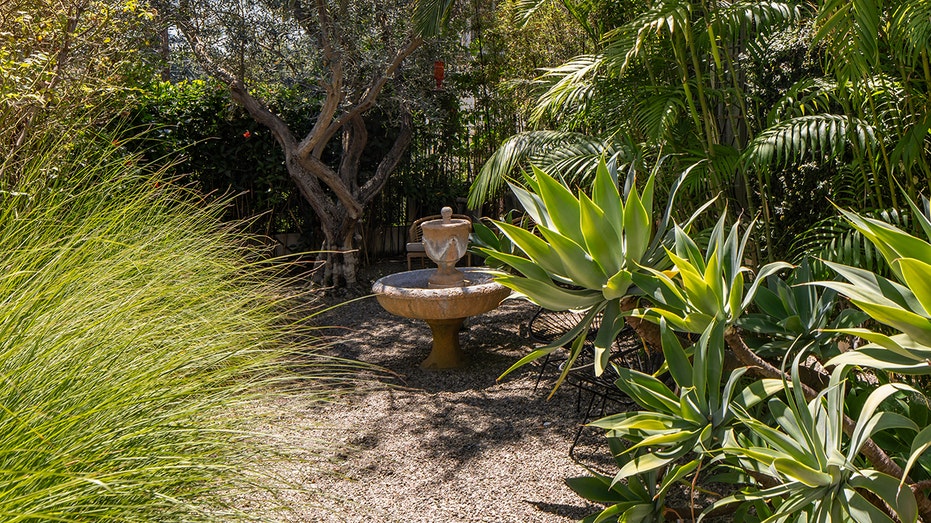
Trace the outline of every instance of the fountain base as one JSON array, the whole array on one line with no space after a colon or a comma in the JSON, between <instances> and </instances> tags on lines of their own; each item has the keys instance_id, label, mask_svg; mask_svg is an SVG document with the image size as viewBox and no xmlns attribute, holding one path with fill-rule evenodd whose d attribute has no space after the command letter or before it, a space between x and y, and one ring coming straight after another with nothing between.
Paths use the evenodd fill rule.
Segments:
<instances>
[{"instance_id":1,"label":"fountain base","mask_svg":"<svg viewBox=\"0 0 931 523\"><path fill-rule=\"evenodd\" d=\"M430 370L452 369L463 367L467 362L459 341L459 333L465 318L457 318L444 320L425 320L432 332L433 340L430 354L420 365L421 369Z\"/></svg>"}]
</instances>

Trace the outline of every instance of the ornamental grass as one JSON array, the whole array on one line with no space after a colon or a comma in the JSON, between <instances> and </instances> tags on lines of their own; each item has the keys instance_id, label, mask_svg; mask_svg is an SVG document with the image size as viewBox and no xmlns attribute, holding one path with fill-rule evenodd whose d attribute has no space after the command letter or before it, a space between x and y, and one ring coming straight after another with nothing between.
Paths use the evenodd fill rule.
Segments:
<instances>
[{"instance_id":1,"label":"ornamental grass","mask_svg":"<svg viewBox=\"0 0 931 523\"><path fill-rule=\"evenodd\" d=\"M209 200L165 180L164 172L143 167L117 143L84 130L68 135L41 135L6 153L0 164L0 521L225 521L271 519L270 515L237 511L235 500L273 486L262 465L276 452L253 434L255 401L281 390L281 382L314 389L313 376L330 373L327 362L301 354L301 381L294 381L295 340L307 339L292 326L285 285L261 258L256 246L233 225L220 225L224 199Z\"/></svg>"}]
</instances>

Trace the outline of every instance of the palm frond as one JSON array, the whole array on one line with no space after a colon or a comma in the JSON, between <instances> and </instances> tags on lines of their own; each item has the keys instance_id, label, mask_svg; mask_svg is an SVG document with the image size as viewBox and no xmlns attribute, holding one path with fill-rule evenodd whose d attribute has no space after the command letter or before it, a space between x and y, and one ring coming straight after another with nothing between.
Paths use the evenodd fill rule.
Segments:
<instances>
[{"instance_id":1,"label":"palm frond","mask_svg":"<svg viewBox=\"0 0 931 523\"><path fill-rule=\"evenodd\" d=\"M823 78L804 78L791 86L776 103L767 115L767 120L770 124L796 117L829 112L838 102L836 82Z\"/></svg>"},{"instance_id":2,"label":"palm frond","mask_svg":"<svg viewBox=\"0 0 931 523\"><path fill-rule=\"evenodd\" d=\"M881 3L875 0L825 0L816 18L817 31L813 40L826 44L832 52L837 73L843 81L862 78L871 75L879 66L879 45L880 25L883 13Z\"/></svg>"},{"instance_id":3,"label":"palm frond","mask_svg":"<svg viewBox=\"0 0 931 523\"><path fill-rule=\"evenodd\" d=\"M919 0L903 1L891 16L889 30L891 49L904 63L910 66L914 66L920 62L922 53L926 55L931 54L931 2Z\"/></svg>"},{"instance_id":4,"label":"palm frond","mask_svg":"<svg viewBox=\"0 0 931 523\"><path fill-rule=\"evenodd\" d=\"M728 28L732 33L736 33L745 28L753 28L756 35L765 35L789 26L803 17L802 8L794 2L744 0L727 4L711 13L710 22L719 27Z\"/></svg>"},{"instance_id":5,"label":"palm frond","mask_svg":"<svg viewBox=\"0 0 931 523\"><path fill-rule=\"evenodd\" d=\"M633 119L649 141L655 143L661 142L687 109L687 102L683 88L679 85L669 87L659 86L652 93L637 104Z\"/></svg>"},{"instance_id":6,"label":"palm frond","mask_svg":"<svg viewBox=\"0 0 931 523\"><path fill-rule=\"evenodd\" d=\"M483 166L470 188L468 202L469 208L475 208L499 192L512 172L519 167L534 154L538 160L540 154L546 151L553 151L564 147L568 144L597 144L599 141L584 134L560 131L543 130L520 133L513 136L504 141Z\"/></svg>"},{"instance_id":7,"label":"palm frond","mask_svg":"<svg viewBox=\"0 0 931 523\"><path fill-rule=\"evenodd\" d=\"M538 122L550 115L558 119L559 114L569 111L578 112L580 107L590 98L594 89L593 78L601 67L602 57L594 55L583 55L574 58L570 61L557 67L545 69L545 73L535 81L540 85L549 86L545 92L539 97L531 115L531 121Z\"/></svg>"},{"instance_id":8,"label":"palm frond","mask_svg":"<svg viewBox=\"0 0 931 523\"><path fill-rule=\"evenodd\" d=\"M882 255L877 251L872 242L855 229L840 216L832 216L817 223L802 234L790 247L791 259L800 260L806 257L862 268L888 277L892 274ZM894 209L888 210L870 211L863 214L897 226L904 230L909 230L911 222L910 214Z\"/></svg>"},{"instance_id":9,"label":"palm frond","mask_svg":"<svg viewBox=\"0 0 931 523\"><path fill-rule=\"evenodd\" d=\"M810 160L823 160L827 157L836 158L845 154L847 143L855 143L860 148L870 147L876 143L876 132L870 124L860 119L844 115L828 114L813 115L796 117L772 126L754 138L743 154L743 159L747 164L760 168L772 165L786 166L792 163Z\"/></svg>"},{"instance_id":10,"label":"palm frond","mask_svg":"<svg viewBox=\"0 0 931 523\"><path fill-rule=\"evenodd\" d=\"M684 0L669 0L657 2L648 10L630 22L606 34L603 39L604 52L608 62L622 74L633 61L642 54L654 35L659 35L665 32L670 35L691 30L691 21L692 3Z\"/></svg>"},{"instance_id":11,"label":"palm frond","mask_svg":"<svg viewBox=\"0 0 931 523\"><path fill-rule=\"evenodd\" d=\"M420 36L425 38L435 36L439 34L448 21L452 10L453 0L417 0L414 12L413 22L416 33Z\"/></svg>"},{"instance_id":12,"label":"palm frond","mask_svg":"<svg viewBox=\"0 0 931 523\"><path fill-rule=\"evenodd\" d=\"M514 13L514 20L518 25L522 27L526 26L537 11L549 3L550 3L554 0L517 0L515 4Z\"/></svg>"}]
</instances>

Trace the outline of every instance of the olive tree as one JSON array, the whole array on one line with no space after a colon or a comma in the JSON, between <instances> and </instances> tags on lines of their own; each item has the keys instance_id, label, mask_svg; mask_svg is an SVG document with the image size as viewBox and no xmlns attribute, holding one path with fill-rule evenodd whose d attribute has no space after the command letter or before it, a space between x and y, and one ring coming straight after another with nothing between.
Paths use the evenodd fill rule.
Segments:
<instances>
[{"instance_id":1,"label":"olive tree","mask_svg":"<svg viewBox=\"0 0 931 523\"><path fill-rule=\"evenodd\" d=\"M340 0L301 0L253 2L242 1L154 0L171 33L180 35L201 70L227 85L232 99L243 106L255 121L269 129L284 152L288 173L318 218L325 240L320 258L326 260L323 282L337 286L355 283L358 263L357 227L368 204L381 192L412 140L412 88L403 67L449 14L450 3L426 2L417 9L410 1ZM277 82L306 89L308 94L320 99L319 112L310 129L296 129L254 92L255 84ZM394 130L391 145L374 151L367 147L374 119L376 125ZM414 14L425 23L414 25ZM362 168L364 160L374 168Z\"/></svg>"}]
</instances>

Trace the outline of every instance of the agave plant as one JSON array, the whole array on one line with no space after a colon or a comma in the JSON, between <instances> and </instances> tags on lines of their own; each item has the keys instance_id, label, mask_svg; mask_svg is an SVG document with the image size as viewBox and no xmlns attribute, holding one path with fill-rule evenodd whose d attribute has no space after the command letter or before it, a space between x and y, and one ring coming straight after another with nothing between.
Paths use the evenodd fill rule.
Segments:
<instances>
[{"instance_id":1,"label":"agave plant","mask_svg":"<svg viewBox=\"0 0 931 523\"><path fill-rule=\"evenodd\" d=\"M666 521L666 498L672 488L695 470L698 465L697 460L682 464L676 464L662 470L651 470L640 475L630 477L624 482L603 474L595 473L591 476L567 478L565 483L577 494L590 501L608 505L607 507L583 519L582 523L597 523L610 520L634 523L658 523ZM634 455L628 452L619 438L609 437L608 441L610 449L618 467L623 468L631 461Z\"/></svg>"},{"instance_id":2,"label":"agave plant","mask_svg":"<svg viewBox=\"0 0 931 523\"><path fill-rule=\"evenodd\" d=\"M772 354L781 357L793 347L804 347L818 356L832 356L837 354L837 329L851 328L862 323L868 316L860 310L847 308L837 312L838 296L836 291L829 289L819 292L817 287L805 284L813 281L811 268L807 258L784 280L774 275L767 278L766 286L759 287L753 301L759 312L746 314L737 321L738 327L766 340L755 349L758 354Z\"/></svg>"},{"instance_id":3,"label":"agave plant","mask_svg":"<svg viewBox=\"0 0 931 523\"><path fill-rule=\"evenodd\" d=\"M913 388L899 384L886 384L875 389L866 400L850 437L844 437L845 380L850 367L839 367L832 375L829 387L812 401L806 401L798 375L800 354L794 360L792 386L784 401L777 398L769 399L767 407L779 428L774 427L742 411L740 417L752 438L732 430L723 449L726 454L738 457L743 466L760 474L769 476L778 484L772 488L748 490L728 497L708 507L706 513L729 503L778 499L769 521L894 522L884 509L890 508L901 523L916 522L918 513L917 502L910 489L901 487L900 479L873 469L863 467L858 457L864 443L878 432L886 430L902 430L917 431L917 424L901 415L879 409L882 402L894 394L907 391L916 392Z\"/></svg>"},{"instance_id":4,"label":"agave plant","mask_svg":"<svg viewBox=\"0 0 931 523\"><path fill-rule=\"evenodd\" d=\"M875 320L899 331L899 334L885 334L865 329L841 329L837 332L854 335L871 342L855 351L843 353L828 361L829 365L858 365L906 374L931 374L931 365L927 364L931 356L931 288L927 275L931 273L931 244L887 223L842 209L843 214L858 231L871 241L886 261L897 282L862 269L828 262L829 266L850 282L821 282L817 284L835 290L849 297L851 302ZM927 236L931 239L931 221L909 200L916 221Z\"/></svg>"},{"instance_id":5,"label":"agave plant","mask_svg":"<svg viewBox=\"0 0 931 523\"><path fill-rule=\"evenodd\" d=\"M654 217L654 175L650 176L641 193L632 174L627 178L623 199L616 180L602 159L594 178L591 197L581 192L576 196L562 183L544 171L533 168L534 177L526 177L527 190L512 184L511 189L535 223L539 236L511 223L496 221L495 225L519 252L514 253L487 247L480 249L484 254L513 268L518 274L498 273L496 280L544 308L558 311L569 310L584 311L583 320L563 337L521 359L504 374L575 340L570 358L574 360L581 350L581 343L598 314L602 316L595 343L596 356L595 369L599 376L604 370L609 356L608 348L625 324L619 301L633 292L633 275L647 267L665 268L671 263L661 246L670 217L677 183L673 185L665 211L659 220Z\"/></svg>"}]
</instances>

